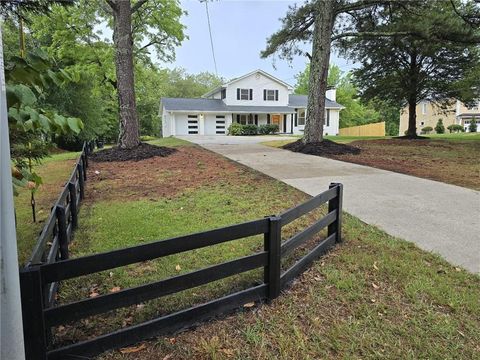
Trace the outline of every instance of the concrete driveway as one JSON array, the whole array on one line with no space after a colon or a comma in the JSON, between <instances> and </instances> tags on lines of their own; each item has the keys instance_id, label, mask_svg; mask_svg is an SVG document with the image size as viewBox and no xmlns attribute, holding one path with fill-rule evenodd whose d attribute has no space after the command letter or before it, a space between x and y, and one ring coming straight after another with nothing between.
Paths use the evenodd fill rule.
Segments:
<instances>
[{"instance_id":1,"label":"concrete driveway","mask_svg":"<svg viewBox=\"0 0 480 360\"><path fill-rule=\"evenodd\" d=\"M181 138L195 143L282 181L311 195L315 195L327 189L330 182L340 182L344 184L344 210L365 222L377 226L392 235L416 243L420 248L437 253L452 263L465 268L472 272L480 273L480 192L452 185L378 169L264 146L258 143L265 141L283 139L279 136L245 137L213 136L186 136Z\"/></svg>"}]
</instances>

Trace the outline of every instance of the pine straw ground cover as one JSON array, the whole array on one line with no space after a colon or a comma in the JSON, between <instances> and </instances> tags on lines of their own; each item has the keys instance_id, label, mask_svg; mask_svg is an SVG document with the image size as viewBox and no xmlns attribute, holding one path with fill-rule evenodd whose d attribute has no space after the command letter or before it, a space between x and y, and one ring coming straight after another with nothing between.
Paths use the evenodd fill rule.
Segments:
<instances>
[{"instance_id":1,"label":"pine straw ground cover","mask_svg":"<svg viewBox=\"0 0 480 360\"><path fill-rule=\"evenodd\" d=\"M240 312L182 333L158 338L101 355L98 359L314 359L331 357L376 358L474 358L480 356L480 278L450 265L438 257L420 250L412 244L394 238L345 214L344 221L344 243L319 261L276 300L268 305L253 306L249 304ZM278 213L307 199L307 195L284 184L195 146L179 146L173 155L134 162L90 164L89 173L100 172L88 182L88 196L81 210L80 225L71 249L72 257L80 256L214 228ZM150 261L68 281L62 285L59 301L65 303L158 280L252 253L262 248L262 237L252 237L157 260ZM259 282L262 277L261 271L253 271L173 295L55 328L55 342L60 345L92 337L232 292ZM283 233L285 239L302 229L323 213L322 209L291 224ZM294 259L287 259L283 266L288 267ZM297 257L307 249L300 249L293 257Z\"/></svg>"}]
</instances>

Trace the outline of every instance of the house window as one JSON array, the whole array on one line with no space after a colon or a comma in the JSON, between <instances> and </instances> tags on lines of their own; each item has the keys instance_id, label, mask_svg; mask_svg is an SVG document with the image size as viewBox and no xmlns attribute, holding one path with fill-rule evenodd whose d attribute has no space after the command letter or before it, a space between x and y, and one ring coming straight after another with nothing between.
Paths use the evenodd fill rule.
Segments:
<instances>
[{"instance_id":1,"label":"house window","mask_svg":"<svg viewBox=\"0 0 480 360\"><path fill-rule=\"evenodd\" d=\"M274 90L264 89L264 100L267 101L278 101L278 90Z\"/></svg>"},{"instance_id":2,"label":"house window","mask_svg":"<svg viewBox=\"0 0 480 360\"><path fill-rule=\"evenodd\" d=\"M302 109L298 111L298 117L297 121L299 126L304 126L305 124L305 110Z\"/></svg>"},{"instance_id":3,"label":"house window","mask_svg":"<svg viewBox=\"0 0 480 360\"><path fill-rule=\"evenodd\" d=\"M426 123L423 121L421 123L420 121L420 126L422 126Z\"/></svg>"},{"instance_id":4,"label":"house window","mask_svg":"<svg viewBox=\"0 0 480 360\"><path fill-rule=\"evenodd\" d=\"M251 124L256 124L258 121L258 115L248 114L237 114L237 123L244 124L242 125Z\"/></svg>"},{"instance_id":5,"label":"house window","mask_svg":"<svg viewBox=\"0 0 480 360\"><path fill-rule=\"evenodd\" d=\"M247 100L251 99L249 97L249 91L250 93L249 89L240 89L240 100Z\"/></svg>"},{"instance_id":6,"label":"house window","mask_svg":"<svg viewBox=\"0 0 480 360\"><path fill-rule=\"evenodd\" d=\"M226 89L222 89L221 92L221 99L225 99L226 97Z\"/></svg>"},{"instance_id":7,"label":"house window","mask_svg":"<svg viewBox=\"0 0 480 360\"><path fill-rule=\"evenodd\" d=\"M427 104L426 102L422 102L422 114L425 115L426 115L427 111Z\"/></svg>"},{"instance_id":8,"label":"house window","mask_svg":"<svg viewBox=\"0 0 480 360\"><path fill-rule=\"evenodd\" d=\"M326 111L325 124L328 128L330 125L330 110L328 109Z\"/></svg>"}]
</instances>

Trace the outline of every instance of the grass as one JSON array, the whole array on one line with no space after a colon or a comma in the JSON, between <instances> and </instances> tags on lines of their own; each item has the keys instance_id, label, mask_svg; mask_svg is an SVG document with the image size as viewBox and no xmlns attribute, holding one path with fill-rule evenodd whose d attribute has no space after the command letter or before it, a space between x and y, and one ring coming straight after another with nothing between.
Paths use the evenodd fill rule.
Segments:
<instances>
[{"instance_id":1,"label":"grass","mask_svg":"<svg viewBox=\"0 0 480 360\"><path fill-rule=\"evenodd\" d=\"M146 341L141 348L130 348L131 354L114 351L101 355L100 359L273 359L360 358L477 358L480 353L480 277L450 265L439 257L421 250L412 244L393 237L345 213L344 220L344 243L315 264L273 303L244 311L178 335ZM197 147L179 145L177 153L168 158L159 158L149 165L152 171L144 174L140 163L128 163L129 172L159 186L165 186L165 177L157 175L166 170L169 181L177 183L178 191L165 194L133 192L128 186L126 196L120 196L121 187L117 188L119 199L94 195L85 201L80 214L80 226L70 251L75 257L214 228L277 213L308 198L304 193ZM117 269L63 283L59 300L63 303L157 280L251 253L262 247L263 240L258 236ZM234 291L260 280L262 275L258 270L184 292L57 328L56 341L63 344L130 325ZM89 179L87 194L93 194L119 175L106 168L101 168L101 177ZM304 217L288 226L284 234L284 239L303 228L323 213L322 209L311 216ZM169 169L169 164L182 156L182 161L176 172ZM205 182L197 183L205 171L210 175ZM155 140L161 146L171 140ZM89 171L94 171L98 165L93 164Z\"/></svg>"},{"instance_id":2,"label":"grass","mask_svg":"<svg viewBox=\"0 0 480 360\"><path fill-rule=\"evenodd\" d=\"M64 185L73 170L74 164L80 153L78 152L65 152L51 155L43 160L41 164L35 166L35 169L42 178L43 184L35 195L36 205L36 212L37 222L34 223L32 217L32 209L30 203L30 192L26 189L20 189L19 194L14 200L15 205L17 238L18 258L20 264L24 264L29 258L36 242L39 234L44 225L44 222L50 213L50 209L60 194Z\"/></svg>"}]
</instances>

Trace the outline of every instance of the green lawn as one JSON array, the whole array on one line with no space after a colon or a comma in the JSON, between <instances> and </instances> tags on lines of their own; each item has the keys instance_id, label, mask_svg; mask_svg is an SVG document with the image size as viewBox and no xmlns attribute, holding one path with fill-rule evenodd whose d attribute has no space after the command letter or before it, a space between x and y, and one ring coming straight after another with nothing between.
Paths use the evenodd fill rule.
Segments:
<instances>
[{"instance_id":1,"label":"green lawn","mask_svg":"<svg viewBox=\"0 0 480 360\"><path fill-rule=\"evenodd\" d=\"M476 358L479 354L480 332L480 278L455 267L405 241L391 237L345 213L344 222L344 243L318 262L277 300L254 311L247 310L222 320L209 323L174 337L162 337L144 343L141 350L127 355L115 350L103 355L102 359L221 359L225 358L250 359L377 358ZM74 257L210 229L278 213L309 198L304 193L195 146L184 146L171 139L155 140L158 145L177 145L178 152L167 158L157 158L129 164L92 164L89 171L100 170L100 175L91 178L87 185L87 198L80 211L80 225L71 249ZM68 302L158 280L254 252L262 247L263 241L260 236L241 240L108 271L66 282L62 287L60 302ZM253 271L173 295L57 328L56 341L63 344L107 332L234 291L261 280L261 271ZM285 239L306 226L323 213L322 209L291 224L283 234ZM152 189L163 188L164 194L131 187L137 177L152 185ZM104 189L115 183L119 198L103 196ZM175 191L166 187L167 181L176 183ZM307 249L300 249L293 257L297 257ZM113 170L122 165L121 173ZM127 178L119 184L119 176ZM292 263L290 258L284 267Z\"/></svg>"},{"instance_id":2,"label":"green lawn","mask_svg":"<svg viewBox=\"0 0 480 360\"><path fill-rule=\"evenodd\" d=\"M24 264L29 259L40 232L44 225L44 222L50 213L51 208L58 197L70 175L73 169L80 152L66 152L64 153L58 153L44 159L41 164L36 166L36 170L42 178L43 184L37 192L35 196L36 202L36 210L37 222L33 223L30 201L30 192L26 189L20 189L19 194L14 200L16 215L17 243L20 264Z\"/></svg>"}]
</instances>

